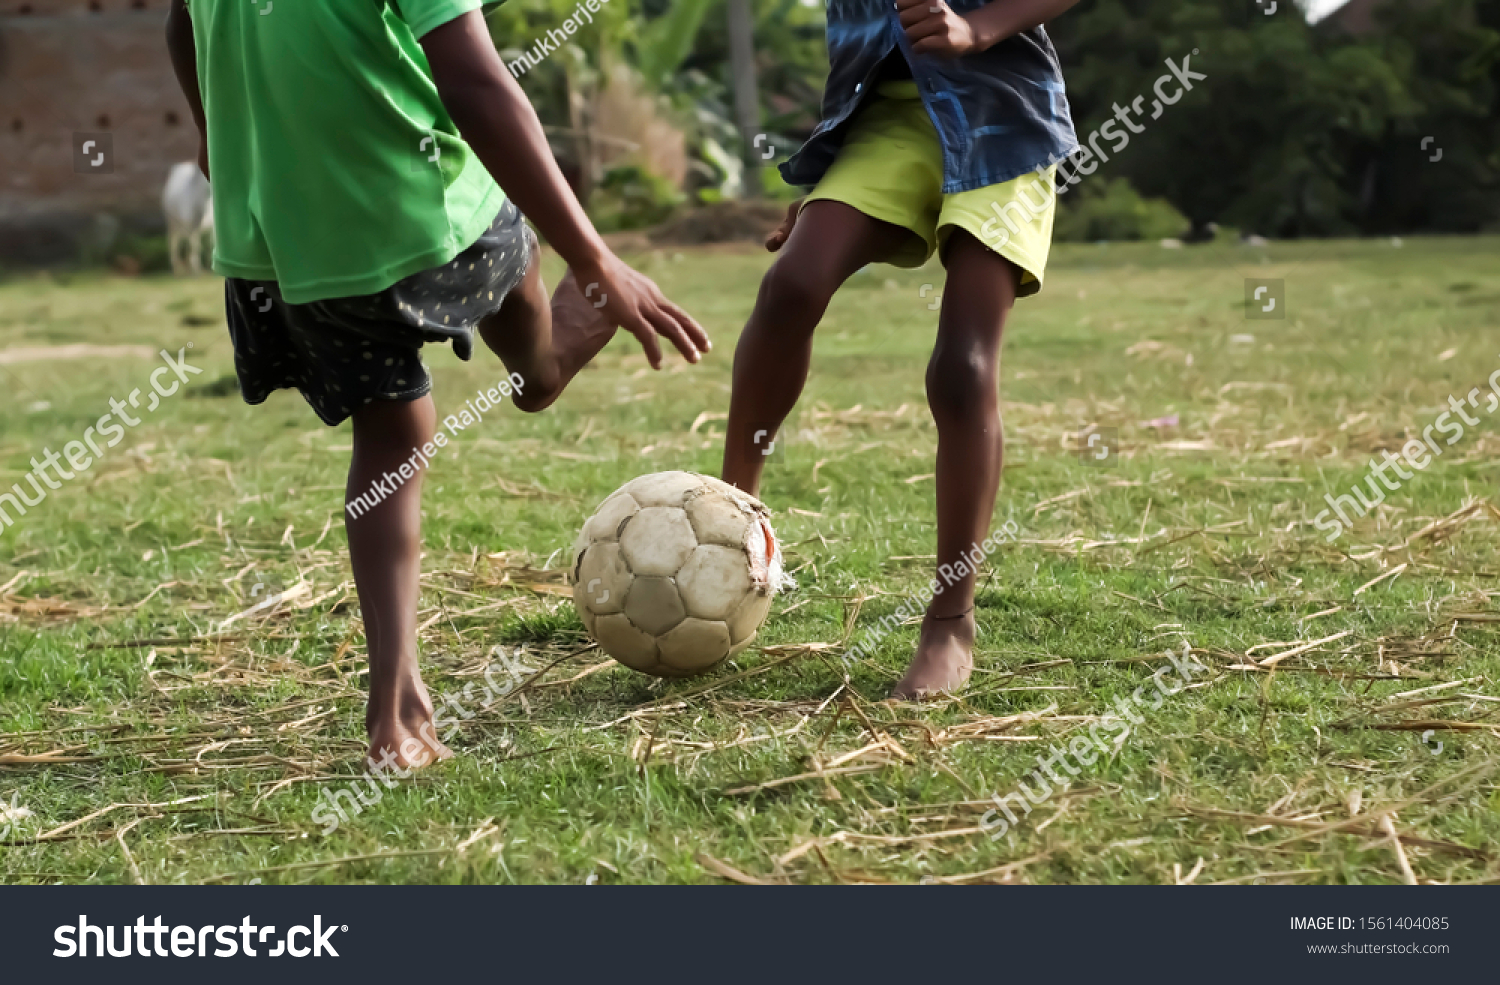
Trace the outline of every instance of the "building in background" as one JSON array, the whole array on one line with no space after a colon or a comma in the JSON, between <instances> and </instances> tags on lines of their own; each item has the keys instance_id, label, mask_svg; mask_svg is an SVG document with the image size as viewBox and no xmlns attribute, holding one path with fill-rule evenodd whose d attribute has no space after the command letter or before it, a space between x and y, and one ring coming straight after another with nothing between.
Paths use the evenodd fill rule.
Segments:
<instances>
[{"instance_id":1,"label":"building in background","mask_svg":"<svg viewBox=\"0 0 1500 985\"><path fill-rule=\"evenodd\" d=\"M107 256L121 234L161 231L160 195L171 163L195 158L197 136L185 101L179 92L165 46L164 27L169 0L0 0L0 263L47 263L85 255Z\"/></svg>"}]
</instances>

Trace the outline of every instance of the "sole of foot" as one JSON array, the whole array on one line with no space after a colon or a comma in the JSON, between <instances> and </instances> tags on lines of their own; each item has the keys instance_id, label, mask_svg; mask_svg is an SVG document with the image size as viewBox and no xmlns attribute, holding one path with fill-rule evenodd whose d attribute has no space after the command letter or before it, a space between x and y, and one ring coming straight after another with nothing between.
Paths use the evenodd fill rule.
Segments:
<instances>
[{"instance_id":1,"label":"sole of foot","mask_svg":"<svg viewBox=\"0 0 1500 985\"><path fill-rule=\"evenodd\" d=\"M553 347L564 376L564 384L603 349L618 328L608 321L603 311L604 297L597 291L597 285L590 285L594 298L587 297L570 269L561 280L551 299Z\"/></svg>"}]
</instances>

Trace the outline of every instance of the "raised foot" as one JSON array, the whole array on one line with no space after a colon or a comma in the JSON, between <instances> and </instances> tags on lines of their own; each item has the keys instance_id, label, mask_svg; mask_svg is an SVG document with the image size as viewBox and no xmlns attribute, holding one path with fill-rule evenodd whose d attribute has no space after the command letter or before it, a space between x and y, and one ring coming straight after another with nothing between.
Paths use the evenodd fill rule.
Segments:
<instances>
[{"instance_id":1,"label":"raised foot","mask_svg":"<svg viewBox=\"0 0 1500 985\"><path fill-rule=\"evenodd\" d=\"M592 297L586 297L576 280L573 271L569 268L552 297L553 337L554 350L566 382L603 349L615 333L617 326L611 324L604 312L605 297L596 285L588 285Z\"/></svg>"},{"instance_id":2,"label":"raised foot","mask_svg":"<svg viewBox=\"0 0 1500 985\"><path fill-rule=\"evenodd\" d=\"M543 409L555 401L577 373L601 351L614 335L617 327L609 322L603 308L604 294L594 285L590 297L586 297L576 280L573 270L569 269L559 284L551 299L551 340L557 375L555 388L530 400L518 394L516 398L517 408L530 412Z\"/></svg>"},{"instance_id":3,"label":"raised foot","mask_svg":"<svg viewBox=\"0 0 1500 985\"><path fill-rule=\"evenodd\" d=\"M930 611L924 618L916 654L906 674L893 690L891 697L897 700L920 700L960 690L970 678L973 668L973 648L976 635L975 617L972 608L961 615L948 618L934 617Z\"/></svg>"}]
</instances>

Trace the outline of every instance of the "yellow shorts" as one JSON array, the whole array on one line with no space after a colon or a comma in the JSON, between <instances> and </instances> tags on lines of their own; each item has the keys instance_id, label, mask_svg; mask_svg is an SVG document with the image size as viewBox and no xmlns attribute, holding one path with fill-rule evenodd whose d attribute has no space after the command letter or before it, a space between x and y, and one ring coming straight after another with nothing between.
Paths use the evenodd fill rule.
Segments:
<instances>
[{"instance_id":1,"label":"yellow shorts","mask_svg":"<svg viewBox=\"0 0 1500 985\"><path fill-rule=\"evenodd\" d=\"M962 229L1022 270L1019 297L1040 292L1051 243L1056 202L1054 168L1041 174L1031 173L1007 182L952 194L943 194L943 160L938 136L912 81L880 82L875 99L861 110L850 127L836 159L805 201L826 200L842 202L869 216L911 230L916 236L886 261L898 267L921 267L946 241L953 227Z\"/></svg>"}]
</instances>

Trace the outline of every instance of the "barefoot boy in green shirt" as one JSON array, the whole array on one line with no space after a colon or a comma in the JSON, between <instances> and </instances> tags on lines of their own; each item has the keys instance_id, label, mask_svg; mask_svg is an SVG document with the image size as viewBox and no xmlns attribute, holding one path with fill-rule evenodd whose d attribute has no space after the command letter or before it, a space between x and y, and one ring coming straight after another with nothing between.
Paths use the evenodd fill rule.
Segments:
<instances>
[{"instance_id":1,"label":"barefoot boy in green shirt","mask_svg":"<svg viewBox=\"0 0 1500 985\"><path fill-rule=\"evenodd\" d=\"M542 411L621 326L638 338L654 368L661 367L660 335L694 363L711 347L701 327L607 249L567 186L551 155L536 114L494 48L477 0L174 0L166 30L174 68L202 136L198 164L212 179L217 236L214 268L226 277L226 306L242 395L253 405L278 388L296 388L329 426L353 417L354 447L346 495L350 552L369 652L370 692L366 720L372 758L410 768L452 755L433 732L433 706L418 669L416 622L420 566L420 488L435 436L431 382L418 354L423 342L448 342L467 360L474 329L505 364L521 410ZM520 212L525 211L570 268L550 303L540 277L537 243Z\"/></svg>"}]
</instances>

